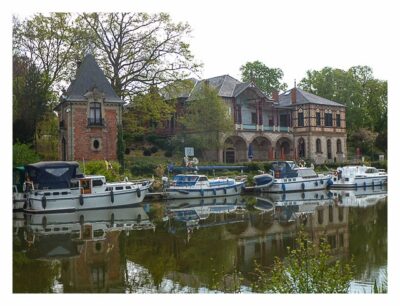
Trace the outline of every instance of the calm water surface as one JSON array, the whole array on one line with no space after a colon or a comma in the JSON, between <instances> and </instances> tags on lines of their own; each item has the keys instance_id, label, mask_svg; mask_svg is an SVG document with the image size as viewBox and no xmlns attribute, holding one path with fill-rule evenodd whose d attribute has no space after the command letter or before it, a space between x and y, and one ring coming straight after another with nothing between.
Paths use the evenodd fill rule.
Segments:
<instances>
[{"instance_id":1,"label":"calm water surface","mask_svg":"<svg viewBox=\"0 0 400 306\"><path fill-rule=\"evenodd\" d=\"M20 292L156 292L251 292L251 286L256 281L254 274L255 263L267 268L272 265L275 256L285 257L287 246L294 247L294 239L302 225L315 243L325 236L334 251L334 257L347 263L353 257L355 268L355 276L350 287L351 292L371 293L374 283L387 285L387 194L385 189L376 188L356 191L321 191L280 195L244 196L199 200L186 200L145 203L133 207L110 210L97 210L58 214L34 214L14 213L13 260L13 292ZM241 286L236 286L238 278Z\"/></svg>"}]
</instances>

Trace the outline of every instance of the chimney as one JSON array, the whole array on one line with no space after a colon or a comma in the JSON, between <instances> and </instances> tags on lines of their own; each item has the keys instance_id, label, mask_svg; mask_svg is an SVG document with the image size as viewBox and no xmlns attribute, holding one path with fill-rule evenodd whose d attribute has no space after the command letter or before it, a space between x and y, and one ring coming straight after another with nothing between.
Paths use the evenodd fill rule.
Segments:
<instances>
[{"instance_id":1,"label":"chimney","mask_svg":"<svg viewBox=\"0 0 400 306\"><path fill-rule=\"evenodd\" d=\"M296 99L297 99L296 95L297 91L296 87L294 88L292 88L291 91L291 102L292 104L296 104Z\"/></svg>"},{"instance_id":2,"label":"chimney","mask_svg":"<svg viewBox=\"0 0 400 306\"><path fill-rule=\"evenodd\" d=\"M272 92L272 100L275 102L279 102L279 93L278 91L274 89Z\"/></svg>"}]
</instances>

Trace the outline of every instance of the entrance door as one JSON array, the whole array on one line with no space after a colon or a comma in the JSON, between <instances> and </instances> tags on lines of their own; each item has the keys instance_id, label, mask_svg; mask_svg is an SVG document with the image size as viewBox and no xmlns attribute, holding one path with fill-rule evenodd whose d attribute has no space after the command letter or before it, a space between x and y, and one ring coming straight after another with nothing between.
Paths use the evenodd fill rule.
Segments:
<instances>
[{"instance_id":1,"label":"entrance door","mask_svg":"<svg viewBox=\"0 0 400 306\"><path fill-rule=\"evenodd\" d=\"M225 162L228 163L234 163L235 161L235 150L232 148L227 148L225 151Z\"/></svg>"},{"instance_id":2,"label":"entrance door","mask_svg":"<svg viewBox=\"0 0 400 306\"><path fill-rule=\"evenodd\" d=\"M62 139L62 160L65 161L67 160L66 147L66 141L64 137Z\"/></svg>"},{"instance_id":3,"label":"entrance door","mask_svg":"<svg viewBox=\"0 0 400 306\"><path fill-rule=\"evenodd\" d=\"M304 158L305 156L305 142L303 138L300 138L298 141L298 152L299 158Z\"/></svg>"}]
</instances>

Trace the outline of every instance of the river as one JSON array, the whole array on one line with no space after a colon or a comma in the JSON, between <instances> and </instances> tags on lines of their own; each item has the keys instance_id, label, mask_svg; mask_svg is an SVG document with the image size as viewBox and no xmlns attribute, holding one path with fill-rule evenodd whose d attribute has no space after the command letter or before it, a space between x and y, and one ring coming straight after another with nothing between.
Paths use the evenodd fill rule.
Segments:
<instances>
[{"instance_id":1,"label":"river","mask_svg":"<svg viewBox=\"0 0 400 306\"><path fill-rule=\"evenodd\" d=\"M256 281L254 271L259 266L267 270L273 266L275 256L283 259L288 255L287 247L294 248L296 235L302 228L314 243L326 238L331 248L334 259L346 263L353 262L354 274L348 292L373 293L375 283L378 288L387 288L387 192L385 188L365 189L341 191L322 191L255 196L239 196L220 198L155 202L146 202L129 208L83 211L59 214L26 214L18 211L13 214L13 292L71 293L86 292L134 293L187 292L252 292Z\"/></svg>"}]
</instances>

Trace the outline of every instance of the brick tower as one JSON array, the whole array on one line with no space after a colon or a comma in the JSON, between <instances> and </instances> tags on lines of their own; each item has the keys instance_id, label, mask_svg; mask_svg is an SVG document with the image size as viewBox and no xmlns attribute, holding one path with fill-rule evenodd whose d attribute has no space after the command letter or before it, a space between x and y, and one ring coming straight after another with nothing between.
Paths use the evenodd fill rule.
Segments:
<instances>
[{"instance_id":1,"label":"brick tower","mask_svg":"<svg viewBox=\"0 0 400 306\"><path fill-rule=\"evenodd\" d=\"M59 156L60 160L103 160L101 159L113 160L117 160L117 143L118 125L122 124L122 107L124 103L116 94L92 55L88 54L78 66L75 79L71 83L66 92L64 92L60 98L60 102L55 109L59 114L59 125L60 129L59 138Z\"/></svg>"}]
</instances>

